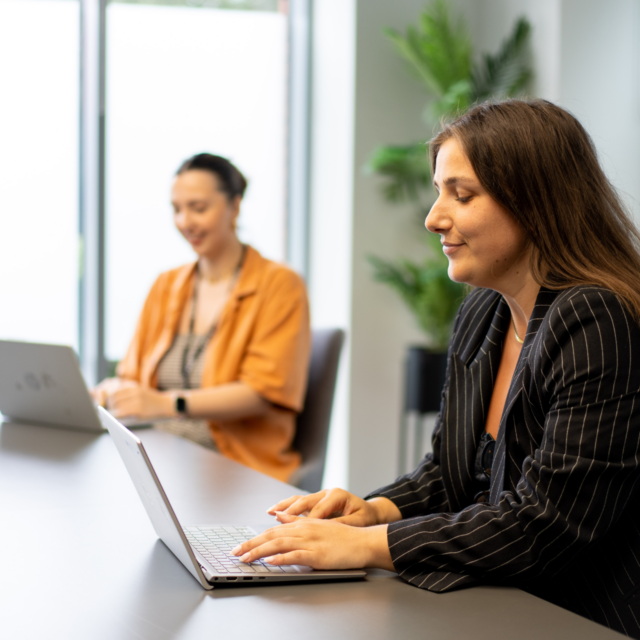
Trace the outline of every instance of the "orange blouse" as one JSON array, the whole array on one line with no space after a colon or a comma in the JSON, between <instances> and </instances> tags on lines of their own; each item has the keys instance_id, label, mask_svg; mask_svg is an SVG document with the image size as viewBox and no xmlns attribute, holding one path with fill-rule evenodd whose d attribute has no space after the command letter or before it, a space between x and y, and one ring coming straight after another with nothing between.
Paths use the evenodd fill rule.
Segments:
<instances>
[{"instance_id":1,"label":"orange blouse","mask_svg":"<svg viewBox=\"0 0 640 640\"><path fill-rule=\"evenodd\" d=\"M236 284L221 314L216 331L205 351L201 385L207 387L241 380L272 403L266 416L232 421L210 421L211 434L219 451L225 456L285 482L300 465L300 455L291 449L297 414L302 408L306 386L310 352L310 327L308 303L305 286L301 278L289 268L264 258L254 249L247 247L245 259ZM119 377L135 380L143 386L156 388L158 364L173 342L184 307L191 298L194 287L196 262L161 274L153 285L145 303L131 345L116 371Z\"/></svg>"}]
</instances>

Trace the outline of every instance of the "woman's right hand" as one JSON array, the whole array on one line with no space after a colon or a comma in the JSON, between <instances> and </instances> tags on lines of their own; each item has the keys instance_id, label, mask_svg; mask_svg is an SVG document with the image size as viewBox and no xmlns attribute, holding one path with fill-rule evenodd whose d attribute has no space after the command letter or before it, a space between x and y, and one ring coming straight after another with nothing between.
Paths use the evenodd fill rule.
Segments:
<instances>
[{"instance_id":1,"label":"woman's right hand","mask_svg":"<svg viewBox=\"0 0 640 640\"><path fill-rule=\"evenodd\" d=\"M137 384L131 381L116 377L112 378L107 378L100 382L97 386L90 390L90 393L95 403L106 408L109 397L118 390L125 387Z\"/></svg>"},{"instance_id":2,"label":"woman's right hand","mask_svg":"<svg viewBox=\"0 0 640 640\"><path fill-rule=\"evenodd\" d=\"M397 521L402 518L400 511L393 502L385 498L377 497L366 501L342 489L327 489L319 492L303 496L295 495L274 505L268 510L269 514L277 516L281 512L293 516L305 515L311 518L325 519L331 518L339 522L353 526L365 527Z\"/></svg>"}]
</instances>

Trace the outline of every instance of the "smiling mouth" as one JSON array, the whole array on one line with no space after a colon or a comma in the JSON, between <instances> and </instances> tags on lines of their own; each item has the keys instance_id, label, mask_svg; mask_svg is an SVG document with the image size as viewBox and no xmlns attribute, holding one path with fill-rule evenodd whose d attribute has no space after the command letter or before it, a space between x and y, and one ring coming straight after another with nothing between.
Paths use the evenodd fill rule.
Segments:
<instances>
[{"instance_id":1,"label":"smiling mouth","mask_svg":"<svg viewBox=\"0 0 640 640\"><path fill-rule=\"evenodd\" d=\"M464 243L460 243L458 244L446 242L441 242L444 254L448 256L451 255L464 246Z\"/></svg>"}]
</instances>

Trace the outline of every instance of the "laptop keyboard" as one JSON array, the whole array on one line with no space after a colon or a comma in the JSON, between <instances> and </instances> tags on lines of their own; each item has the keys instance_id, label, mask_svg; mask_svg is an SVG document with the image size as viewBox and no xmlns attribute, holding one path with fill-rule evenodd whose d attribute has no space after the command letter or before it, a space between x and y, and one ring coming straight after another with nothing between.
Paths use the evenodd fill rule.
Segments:
<instances>
[{"instance_id":1,"label":"laptop keyboard","mask_svg":"<svg viewBox=\"0 0 640 640\"><path fill-rule=\"evenodd\" d=\"M260 561L249 563L243 563L236 557L231 554L231 550L243 542L250 539L257 534L247 527L219 526L211 527L182 527L185 535L192 548L205 558L214 569L216 573L228 575L269 574L300 573L295 566L273 566Z\"/></svg>"}]
</instances>

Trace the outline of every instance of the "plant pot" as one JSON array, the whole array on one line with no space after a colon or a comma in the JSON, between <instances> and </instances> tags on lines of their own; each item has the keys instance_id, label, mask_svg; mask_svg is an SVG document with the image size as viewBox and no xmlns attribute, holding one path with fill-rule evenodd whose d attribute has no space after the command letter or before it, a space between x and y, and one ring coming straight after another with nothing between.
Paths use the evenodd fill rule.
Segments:
<instances>
[{"instance_id":1,"label":"plant pot","mask_svg":"<svg viewBox=\"0 0 640 640\"><path fill-rule=\"evenodd\" d=\"M440 352L434 353L423 347L411 346L407 351L405 374L405 411L423 414L440 411L441 395L445 381L447 358L447 352Z\"/></svg>"}]
</instances>

